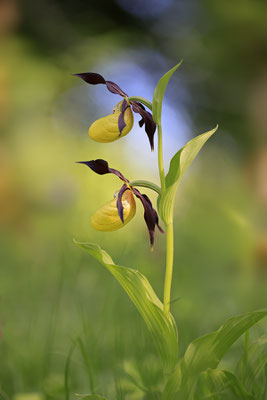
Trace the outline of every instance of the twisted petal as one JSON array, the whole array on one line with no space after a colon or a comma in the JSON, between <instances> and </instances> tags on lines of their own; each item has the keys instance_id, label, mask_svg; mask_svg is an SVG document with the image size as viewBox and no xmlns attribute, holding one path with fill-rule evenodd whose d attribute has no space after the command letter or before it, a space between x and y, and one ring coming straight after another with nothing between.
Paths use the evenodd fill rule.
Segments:
<instances>
[{"instance_id":1,"label":"twisted petal","mask_svg":"<svg viewBox=\"0 0 267 400\"><path fill-rule=\"evenodd\" d=\"M144 218L149 232L150 242L151 247L153 247L154 242L154 238L155 228L157 226L161 233L165 233L161 227L159 226L159 222L158 215L155 209L153 209L152 204L150 200L147 195L143 194L141 194L136 188L132 188L133 192L141 201L144 208Z\"/></svg>"},{"instance_id":2,"label":"twisted petal","mask_svg":"<svg viewBox=\"0 0 267 400\"><path fill-rule=\"evenodd\" d=\"M125 113L128 108L129 108L130 113L132 114L130 107L125 99L124 99L121 106L121 111L118 120L118 126L120 134L119 136L121 136L124 128L128 125L127 124L125 121ZM132 120L131 129L133 124L133 118Z\"/></svg>"},{"instance_id":3,"label":"twisted petal","mask_svg":"<svg viewBox=\"0 0 267 400\"><path fill-rule=\"evenodd\" d=\"M98 73L86 72L87 73L82 73L72 74L79 77L85 81L87 83L95 85L98 84L106 84L107 89L113 94L117 94L123 97L127 96L127 94L115 83L111 81L106 81L104 77Z\"/></svg>"},{"instance_id":4,"label":"twisted petal","mask_svg":"<svg viewBox=\"0 0 267 400\"><path fill-rule=\"evenodd\" d=\"M139 113L140 114L142 118L139 122L139 126L142 127L145 123L145 130L147 134L150 144L152 152L154 149L154 136L156 129L156 125L152 117L151 113L145 110L144 106L140 103L136 101L132 101L132 108L135 113Z\"/></svg>"},{"instance_id":5,"label":"twisted petal","mask_svg":"<svg viewBox=\"0 0 267 400\"><path fill-rule=\"evenodd\" d=\"M112 173L119 177L122 181L126 182L130 182L123 176L124 175L117 170L109 167L108 162L102 159L95 159L97 160L83 161L79 161L78 163L84 164L88 166L89 168L95 172L100 175L109 174L107 173Z\"/></svg>"},{"instance_id":6,"label":"twisted petal","mask_svg":"<svg viewBox=\"0 0 267 400\"><path fill-rule=\"evenodd\" d=\"M124 184L121 188L118 194L117 201L117 203L116 203L119 216L122 222L123 224L124 222L123 207L123 203L122 201L123 195L128 188L128 185Z\"/></svg>"},{"instance_id":7,"label":"twisted petal","mask_svg":"<svg viewBox=\"0 0 267 400\"><path fill-rule=\"evenodd\" d=\"M103 206L95 213L91 219L91 226L96 230L109 232L110 231L114 231L121 228L127 224L134 217L136 210L136 204L132 192L128 189L123 193L121 199L123 216L122 220L118 213L117 202L117 198L115 198Z\"/></svg>"}]
</instances>

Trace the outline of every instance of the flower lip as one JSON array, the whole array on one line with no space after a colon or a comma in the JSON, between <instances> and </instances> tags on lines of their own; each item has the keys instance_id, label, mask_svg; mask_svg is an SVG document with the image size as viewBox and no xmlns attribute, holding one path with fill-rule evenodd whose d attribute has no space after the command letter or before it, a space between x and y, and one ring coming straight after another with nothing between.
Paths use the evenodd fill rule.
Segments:
<instances>
[{"instance_id":1,"label":"flower lip","mask_svg":"<svg viewBox=\"0 0 267 400\"><path fill-rule=\"evenodd\" d=\"M101 175L112 173L119 177L124 183L118 193L116 205L117 206L118 214L123 224L124 222L123 209L122 198L124 193L129 190L140 200L143 206L144 210L144 218L148 229L151 247L153 247L154 241L154 237L155 229L156 225L161 233L165 233L159 225L159 220L158 215L156 211L153 207L151 202L149 198L146 194L141 194L139 190L129 185L130 181L124 177L124 175L119 171L115 169L109 167L108 162L102 159L95 160L77 162L86 165L91 169L98 174Z\"/></svg>"},{"instance_id":2,"label":"flower lip","mask_svg":"<svg viewBox=\"0 0 267 400\"><path fill-rule=\"evenodd\" d=\"M122 199L124 208L123 210L124 218L124 222L122 222L118 214L116 197L111 200L99 208L94 214L91 218L91 226L96 230L100 231L111 232L121 228L130 222L134 216L136 212L136 205L133 194L129 189L124 194Z\"/></svg>"},{"instance_id":3,"label":"flower lip","mask_svg":"<svg viewBox=\"0 0 267 400\"><path fill-rule=\"evenodd\" d=\"M141 127L145 124L145 131L148 137L152 152L154 149L154 136L156 129L156 125L154 121L151 113L147 111L141 103L134 100L129 102L128 99L128 95L115 83L111 81L107 81L103 76L97 73L89 72L83 73L72 74L78 77L85 81L86 83L94 85L101 84L105 84L107 88L111 93L121 95L124 99L121 110L121 113L118 120L118 126L120 134L121 135L123 129L126 125L124 119L124 114L127 109L130 105L135 113L139 113L142 118L139 122L139 126Z\"/></svg>"}]
</instances>

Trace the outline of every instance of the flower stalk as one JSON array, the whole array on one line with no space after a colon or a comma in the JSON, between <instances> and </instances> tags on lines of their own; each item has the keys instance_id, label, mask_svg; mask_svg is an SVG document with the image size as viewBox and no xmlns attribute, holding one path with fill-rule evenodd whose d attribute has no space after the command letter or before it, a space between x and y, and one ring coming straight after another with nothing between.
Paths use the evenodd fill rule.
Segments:
<instances>
[{"instance_id":1,"label":"flower stalk","mask_svg":"<svg viewBox=\"0 0 267 400\"><path fill-rule=\"evenodd\" d=\"M174 239L173 222L173 218L171 218L171 222L166 225L166 256L165 277L163 299L163 306L164 312L167 316L170 311L170 298L171 294L172 274L173 270L174 248ZM161 192L163 195L166 190L166 184L164 168L163 163L163 154L162 131L161 121L157 126L158 130L158 166L161 185Z\"/></svg>"},{"instance_id":2,"label":"flower stalk","mask_svg":"<svg viewBox=\"0 0 267 400\"><path fill-rule=\"evenodd\" d=\"M158 162L159 174L160 178L161 186L162 193L164 193L166 189L165 175L164 171L163 160L163 152L162 133L162 129L161 124L162 123L158 124Z\"/></svg>"},{"instance_id":3,"label":"flower stalk","mask_svg":"<svg viewBox=\"0 0 267 400\"><path fill-rule=\"evenodd\" d=\"M172 275L173 269L174 247L174 240L173 221L167 225L166 228L166 268L165 273L164 294L164 298L163 305L165 314L168 315L170 311L170 299L171 293Z\"/></svg>"}]
</instances>

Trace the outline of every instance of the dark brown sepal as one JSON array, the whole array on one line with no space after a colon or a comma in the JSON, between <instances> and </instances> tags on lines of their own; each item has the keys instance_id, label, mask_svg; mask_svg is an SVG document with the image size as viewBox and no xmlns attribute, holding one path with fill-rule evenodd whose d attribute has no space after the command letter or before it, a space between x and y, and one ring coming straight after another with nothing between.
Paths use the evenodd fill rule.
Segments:
<instances>
[{"instance_id":1,"label":"dark brown sepal","mask_svg":"<svg viewBox=\"0 0 267 400\"><path fill-rule=\"evenodd\" d=\"M117 170L109 167L108 162L102 159L95 159L97 160L83 161L79 161L78 163L84 164L88 166L89 168L95 172L100 175L103 175L108 173L112 173L119 177L122 181L126 182L130 182Z\"/></svg>"},{"instance_id":2,"label":"dark brown sepal","mask_svg":"<svg viewBox=\"0 0 267 400\"><path fill-rule=\"evenodd\" d=\"M72 74L79 77L85 81L86 83L95 85L98 84L106 84L107 89L113 94L117 94L123 97L127 96L127 94L115 83L111 81L106 81L104 77L101 75L97 73L89 72L85 72L87 73L82 73Z\"/></svg>"},{"instance_id":3,"label":"dark brown sepal","mask_svg":"<svg viewBox=\"0 0 267 400\"><path fill-rule=\"evenodd\" d=\"M77 76L84 80L86 83L95 85L98 84L106 84L106 81L103 76L97 73L88 72L86 73L80 73L74 74L72 75Z\"/></svg>"},{"instance_id":4,"label":"dark brown sepal","mask_svg":"<svg viewBox=\"0 0 267 400\"><path fill-rule=\"evenodd\" d=\"M139 122L139 126L142 127L145 123L145 130L147 134L150 144L152 152L154 149L154 136L156 129L156 125L154 121L150 112L146 111L142 104L138 102L134 101L130 104L132 104L132 108L135 113L139 113L140 114L142 118Z\"/></svg>"},{"instance_id":5,"label":"dark brown sepal","mask_svg":"<svg viewBox=\"0 0 267 400\"><path fill-rule=\"evenodd\" d=\"M158 222L158 217L157 212L153 209L152 204L150 200L147 195L143 194L142 194L135 188L133 188L133 193L139 198L142 203L144 210L144 218L148 229L151 247L153 247L154 241L155 226L157 225L159 228L162 233L164 231L159 227Z\"/></svg>"},{"instance_id":6,"label":"dark brown sepal","mask_svg":"<svg viewBox=\"0 0 267 400\"><path fill-rule=\"evenodd\" d=\"M108 90L112 93L115 94L117 94L123 97L127 97L128 95L115 83L111 81L106 81L106 85Z\"/></svg>"}]
</instances>

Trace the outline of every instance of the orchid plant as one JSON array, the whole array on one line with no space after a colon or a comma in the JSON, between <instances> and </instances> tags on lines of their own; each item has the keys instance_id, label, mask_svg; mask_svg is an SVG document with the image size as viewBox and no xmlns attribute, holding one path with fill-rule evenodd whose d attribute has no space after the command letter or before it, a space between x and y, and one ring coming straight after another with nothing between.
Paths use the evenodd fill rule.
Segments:
<instances>
[{"instance_id":1,"label":"orchid plant","mask_svg":"<svg viewBox=\"0 0 267 400\"><path fill-rule=\"evenodd\" d=\"M104 84L110 92L123 98L114 108L113 113L97 120L89 127L89 137L98 142L106 143L115 141L127 135L131 131L135 112L142 116L139 125L143 127L148 138L151 150L154 150L154 137L157 130L157 149L160 186L147 180L129 180L119 171L109 166L107 161L99 159L80 162L99 175L114 174L122 181L122 185L112 200L103 206L92 216L91 225L94 229L108 232L123 228L134 217L136 210L135 198L139 199L144 209L144 219L148 230L150 245L154 246L155 227L166 236L166 257L163 302L158 298L146 277L137 270L115 264L110 256L96 244L75 241L75 243L87 251L111 272L136 306L149 330L162 361L162 368L164 379L161 389L156 393L154 398L166 400L175 399L227 398L246 399L254 399L251 387L247 386L233 373L218 368L220 362L226 352L241 335L246 332L246 344L244 352L248 354L248 329L261 319L267 315L267 309L247 313L230 318L216 331L195 340L190 344L183 356L178 356L178 330L173 316L170 311L170 305L174 250L173 216L176 191L183 176L205 143L216 132L217 127L192 139L176 153L170 162L168 173L164 173L163 162L162 127L161 118L163 97L169 80L181 63L179 63L162 77L157 84L152 101L136 96L129 97L115 82L105 80L100 74L91 72L74 74L90 85ZM158 197L157 206L154 208L148 196L136 188L144 187L157 193ZM105 399L92 392L86 399ZM257 368L257 375L261 374L265 364L261 363L261 368ZM248 365L248 356L242 361ZM162 221L162 228L159 224L159 217ZM260 345L266 347L266 341Z\"/></svg>"}]
</instances>

